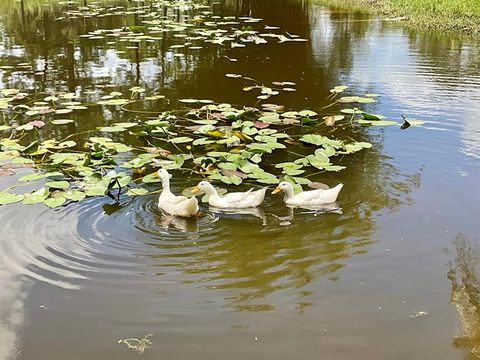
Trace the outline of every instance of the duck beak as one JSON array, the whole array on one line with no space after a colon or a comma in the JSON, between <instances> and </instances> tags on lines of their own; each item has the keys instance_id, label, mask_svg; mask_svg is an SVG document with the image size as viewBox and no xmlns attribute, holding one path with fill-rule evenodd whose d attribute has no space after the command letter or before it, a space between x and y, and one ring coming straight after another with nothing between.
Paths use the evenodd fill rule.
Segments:
<instances>
[{"instance_id":1,"label":"duck beak","mask_svg":"<svg viewBox=\"0 0 480 360\"><path fill-rule=\"evenodd\" d=\"M157 172L155 172L150 175L153 177L158 178L159 176Z\"/></svg>"},{"instance_id":2,"label":"duck beak","mask_svg":"<svg viewBox=\"0 0 480 360\"><path fill-rule=\"evenodd\" d=\"M191 193L195 194L196 193L200 192L200 188L197 186L196 186L191 189Z\"/></svg>"},{"instance_id":3,"label":"duck beak","mask_svg":"<svg viewBox=\"0 0 480 360\"><path fill-rule=\"evenodd\" d=\"M273 190L271 194L276 194L282 191L280 187L278 186L277 186L274 191Z\"/></svg>"}]
</instances>

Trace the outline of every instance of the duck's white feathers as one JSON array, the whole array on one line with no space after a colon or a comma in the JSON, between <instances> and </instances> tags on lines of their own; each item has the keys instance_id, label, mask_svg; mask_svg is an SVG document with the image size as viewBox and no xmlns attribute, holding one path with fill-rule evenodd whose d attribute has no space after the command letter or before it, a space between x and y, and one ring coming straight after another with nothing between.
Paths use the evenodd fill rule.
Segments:
<instances>
[{"instance_id":1,"label":"duck's white feathers","mask_svg":"<svg viewBox=\"0 0 480 360\"><path fill-rule=\"evenodd\" d=\"M329 189L320 189L307 191L303 191L295 195L286 193L284 200L287 205L294 206L315 206L333 203L335 202L337 198L339 193L343 187L343 184L339 184L333 188Z\"/></svg>"},{"instance_id":2,"label":"duck's white feathers","mask_svg":"<svg viewBox=\"0 0 480 360\"><path fill-rule=\"evenodd\" d=\"M228 193L222 196L218 194L216 190L212 186L212 190L208 193L209 197L209 205L214 207L221 208L229 209L250 208L259 206L263 202L266 193L267 187L254 191L253 188L245 192L238 192Z\"/></svg>"},{"instance_id":3,"label":"duck's white feathers","mask_svg":"<svg viewBox=\"0 0 480 360\"><path fill-rule=\"evenodd\" d=\"M159 171L159 175L162 180L163 189L159 197L158 205L160 209L169 214L174 216L185 217L189 217L194 216L198 213L199 209L198 202L195 197L189 198L182 196L177 196L170 191L170 186L169 182L170 176L162 176Z\"/></svg>"}]
</instances>

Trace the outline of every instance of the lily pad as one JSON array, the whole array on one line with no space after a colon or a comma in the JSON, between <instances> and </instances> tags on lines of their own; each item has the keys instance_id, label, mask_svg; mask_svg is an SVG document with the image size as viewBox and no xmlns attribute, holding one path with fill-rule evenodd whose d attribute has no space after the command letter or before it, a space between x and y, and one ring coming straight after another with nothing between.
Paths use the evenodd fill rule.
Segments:
<instances>
[{"instance_id":1,"label":"lily pad","mask_svg":"<svg viewBox=\"0 0 480 360\"><path fill-rule=\"evenodd\" d=\"M147 194L150 192L146 189L142 188L130 188L125 194L125 195L130 196L142 196Z\"/></svg>"},{"instance_id":2,"label":"lily pad","mask_svg":"<svg viewBox=\"0 0 480 360\"><path fill-rule=\"evenodd\" d=\"M24 199L24 195L20 195L7 192L0 192L0 205L3 205L15 203L22 201Z\"/></svg>"},{"instance_id":3,"label":"lily pad","mask_svg":"<svg viewBox=\"0 0 480 360\"><path fill-rule=\"evenodd\" d=\"M74 120L68 119L55 119L57 120L52 120L52 122L51 123L55 125L63 125L67 124L74 123Z\"/></svg>"},{"instance_id":4,"label":"lily pad","mask_svg":"<svg viewBox=\"0 0 480 360\"><path fill-rule=\"evenodd\" d=\"M51 182L46 182L45 185L50 188L57 189L65 190L69 188L70 187L70 183L67 181L49 181Z\"/></svg>"},{"instance_id":5,"label":"lily pad","mask_svg":"<svg viewBox=\"0 0 480 360\"><path fill-rule=\"evenodd\" d=\"M61 206L66 202L66 198L62 196L58 196L56 197L51 197L44 200L43 203L49 207L50 208L55 208Z\"/></svg>"},{"instance_id":6,"label":"lily pad","mask_svg":"<svg viewBox=\"0 0 480 360\"><path fill-rule=\"evenodd\" d=\"M50 194L49 190L45 188L41 188L41 189L35 191L31 193L28 193L24 194L23 204L34 204L43 203L44 201Z\"/></svg>"}]
</instances>

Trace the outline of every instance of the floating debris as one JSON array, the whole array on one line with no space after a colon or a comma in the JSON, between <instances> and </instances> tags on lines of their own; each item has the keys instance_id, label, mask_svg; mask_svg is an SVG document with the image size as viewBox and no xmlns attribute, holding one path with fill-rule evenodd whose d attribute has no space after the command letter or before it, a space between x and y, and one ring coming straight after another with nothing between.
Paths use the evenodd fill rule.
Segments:
<instances>
[{"instance_id":1,"label":"floating debris","mask_svg":"<svg viewBox=\"0 0 480 360\"><path fill-rule=\"evenodd\" d=\"M426 311L414 311L414 314L408 316L411 318L415 318L428 315L429 313Z\"/></svg>"},{"instance_id":2,"label":"floating debris","mask_svg":"<svg viewBox=\"0 0 480 360\"><path fill-rule=\"evenodd\" d=\"M152 341L149 339L154 335L152 334L148 334L143 338L142 339L132 338L122 339L118 340L119 345L120 344L125 344L129 350L130 349L137 351L139 354L143 354L146 349L150 348L151 344L152 346Z\"/></svg>"}]
</instances>

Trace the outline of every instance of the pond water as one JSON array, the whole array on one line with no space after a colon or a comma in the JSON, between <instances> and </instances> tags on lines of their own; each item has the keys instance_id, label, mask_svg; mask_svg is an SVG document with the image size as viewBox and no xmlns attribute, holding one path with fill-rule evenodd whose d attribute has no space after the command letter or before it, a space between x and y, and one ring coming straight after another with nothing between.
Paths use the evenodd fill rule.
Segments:
<instances>
[{"instance_id":1,"label":"pond water","mask_svg":"<svg viewBox=\"0 0 480 360\"><path fill-rule=\"evenodd\" d=\"M16 88L33 93L115 91L126 92L135 85L166 96L171 104L159 101L146 110L153 113L181 106L179 98L205 99L258 107L256 95L242 90L249 81L224 76L237 73L266 85L280 81L296 82L295 92L283 92L268 100L293 109L321 109L334 86L347 84L353 94L378 93L378 102L366 104L365 109L401 123L401 115L426 121L423 125L402 130L397 126L339 129L343 137L368 140L373 146L342 160L345 171L313 174L310 179L333 186L340 182L346 184L337 201L341 211L321 212L285 208L281 198L268 195L263 208L242 213L215 213L202 206L204 214L197 219L178 219L161 214L156 206L157 194L122 198L119 205L107 197L91 199L50 210L43 205L0 205L0 359L133 359L140 355L117 340L150 335L151 346L141 356L146 359L209 359L213 358L298 359L471 359L480 357L480 311L479 254L480 174L480 42L454 35L407 30L399 23L302 0L221 1L207 4L214 16L259 18L251 27L278 26L282 34L297 35L309 41L273 42L239 48L206 43L180 57L181 48L170 48L183 38L164 33L161 40L144 43L126 43L81 37L91 31L137 25L155 8L149 1L81 1L83 16L74 14L79 5L28 0L13 3L1 1L0 88ZM47 129L54 138L147 115L111 108L74 113L75 124ZM202 176L175 170L172 186L176 192L196 184ZM165 15L181 24L203 10L165 10ZM0 176L2 191L30 170L18 168L15 176ZM288 160L273 157L272 164Z\"/></svg>"}]
</instances>

